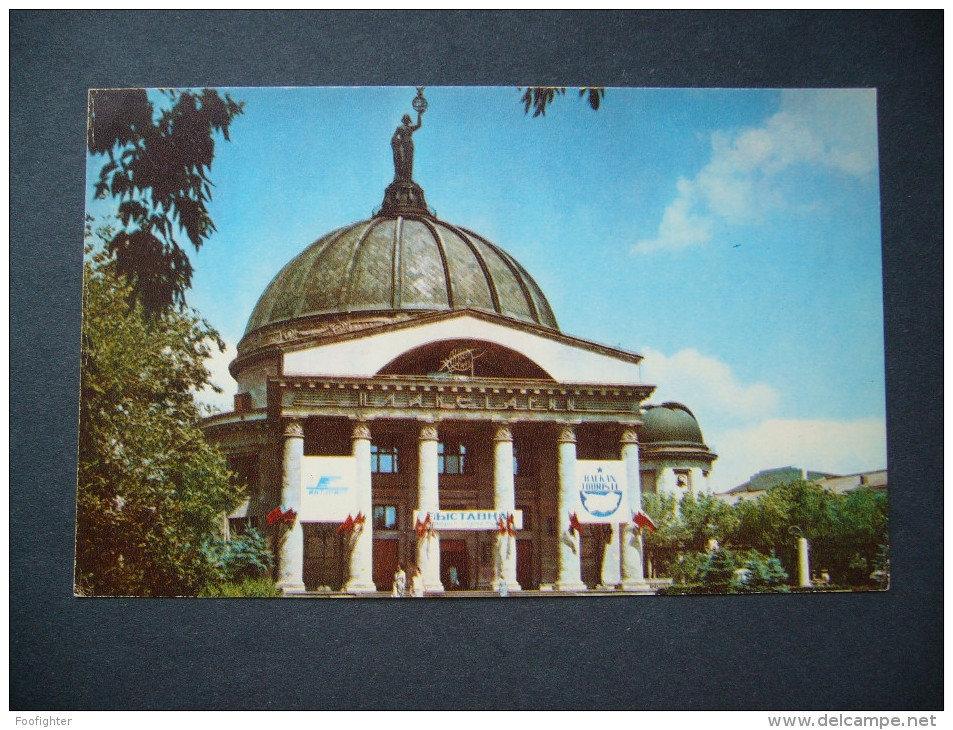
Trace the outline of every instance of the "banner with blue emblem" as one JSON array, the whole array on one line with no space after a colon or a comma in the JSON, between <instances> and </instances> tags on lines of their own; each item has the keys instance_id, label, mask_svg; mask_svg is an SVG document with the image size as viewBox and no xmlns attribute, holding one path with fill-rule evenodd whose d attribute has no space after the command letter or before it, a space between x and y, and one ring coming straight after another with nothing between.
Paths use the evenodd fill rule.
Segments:
<instances>
[{"instance_id":1,"label":"banner with blue emblem","mask_svg":"<svg viewBox=\"0 0 953 730\"><path fill-rule=\"evenodd\" d=\"M331 457L302 457L301 466L301 506L298 519L303 522L343 522L348 516L357 513L355 460L353 456Z\"/></svg>"},{"instance_id":2,"label":"banner with blue emblem","mask_svg":"<svg viewBox=\"0 0 953 730\"><path fill-rule=\"evenodd\" d=\"M589 524L597 523L608 524L627 522L631 519L627 496L627 482L625 464L620 460L610 461L578 460L576 466L577 519L580 523Z\"/></svg>"}]
</instances>

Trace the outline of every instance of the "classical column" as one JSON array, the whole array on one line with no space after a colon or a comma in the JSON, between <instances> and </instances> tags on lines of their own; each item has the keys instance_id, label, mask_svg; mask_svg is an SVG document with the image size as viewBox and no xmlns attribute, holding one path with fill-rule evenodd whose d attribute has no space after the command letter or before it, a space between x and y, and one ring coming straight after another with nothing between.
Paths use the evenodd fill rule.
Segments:
<instances>
[{"instance_id":1,"label":"classical column","mask_svg":"<svg viewBox=\"0 0 953 730\"><path fill-rule=\"evenodd\" d=\"M604 550L601 575L601 584L607 588L615 588L622 583L621 570L620 523L605 525L607 529L607 540Z\"/></svg>"},{"instance_id":2,"label":"classical column","mask_svg":"<svg viewBox=\"0 0 953 730\"><path fill-rule=\"evenodd\" d=\"M513 438L510 428L505 425L498 425L494 438L494 511L510 514L515 510L515 484L513 468ZM517 581L516 571L517 559L516 538L505 534L496 536L495 568L492 586L495 591L500 588L500 578L504 580L508 591L517 591L522 590Z\"/></svg>"},{"instance_id":3,"label":"classical column","mask_svg":"<svg viewBox=\"0 0 953 730\"><path fill-rule=\"evenodd\" d=\"M352 435L352 451L355 461L355 488L357 492L356 508L367 520L351 534L350 575L344 590L353 593L369 593L376 592L376 587L373 582L373 520L371 466L371 432L366 423L360 421L355 425Z\"/></svg>"},{"instance_id":4,"label":"classical column","mask_svg":"<svg viewBox=\"0 0 953 730\"><path fill-rule=\"evenodd\" d=\"M559 574L556 586L556 590L571 591L587 590L581 579L580 548L579 534L570 531L570 514L575 509L576 471L576 437L572 426L564 426L558 436L558 467L559 487L558 500L559 522Z\"/></svg>"},{"instance_id":5,"label":"classical column","mask_svg":"<svg viewBox=\"0 0 953 730\"><path fill-rule=\"evenodd\" d=\"M438 469L438 430L433 424L425 423L421 426L418 438L418 502L419 520L424 521L428 513L434 513L439 510ZM439 533L429 532L417 540L417 564L421 570L426 592L444 592L440 576L440 542Z\"/></svg>"},{"instance_id":6,"label":"classical column","mask_svg":"<svg viewBox=\"0 0 953 730\"><path fill-rule=\"evenodd\" d=\"M641 531L631 519L621 527L620 541L622 550L621 557L621 576L622 590L636 592L652 592L644 577L643 556L643 544ZM642 508L638 437L635 428L626 428L621 435L621 456L625 466L629 507L628 515L633 515Z\"/></svg>"},{"instance_id":7,"label":"classical column","mask_svg":"<svg viewBox=\"0 0 953 730\"><path fill-rule=\"evenodd\" d=\"M303 423L296 419L285 420L283 435L282 490L281 502L284 509L292 509L300 513L301 463L304 452L304 438ZM304 546L303 529L300 520L296 519L293 525L279 538L278 581L277 587L284 593L304 592L305 588L303 580ZM279 530L287 529L282 526Z\"/></svg>"}]
</instances>

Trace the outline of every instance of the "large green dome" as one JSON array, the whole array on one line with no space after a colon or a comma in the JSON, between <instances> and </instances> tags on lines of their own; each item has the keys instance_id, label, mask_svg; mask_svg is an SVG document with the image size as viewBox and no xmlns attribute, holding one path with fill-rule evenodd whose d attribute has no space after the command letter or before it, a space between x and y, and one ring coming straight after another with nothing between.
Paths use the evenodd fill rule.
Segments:
<instances>
[{"instance_id":1,"label":"large green dome","mask_svg":"<svg viewBox=\"0 0 953 730\"><path fill-rule=\"evenodd\" d=\"M245 335L272 325L315 316L375 312L421 312L471 308L487 311L554 329L559 329L552 310L539 286L514 258L488 240L468 230L438 220L431 215L382 215L333 231L314 242L280 271L259 299L247 326Z\"/></svg>"},{"instance_id":2,"label":"large green dome","mask_svg":"<svg viewBox=\"0 0 953 730\"><path fill-rule=\"evenodd\" d=\"M685 406L679 403L667 402L656 406L647 406L642 416L643 424L640 430L640 442L647 444L679 444L705 446L701 430L693 413Z\"/></svg>"}]
</instances>

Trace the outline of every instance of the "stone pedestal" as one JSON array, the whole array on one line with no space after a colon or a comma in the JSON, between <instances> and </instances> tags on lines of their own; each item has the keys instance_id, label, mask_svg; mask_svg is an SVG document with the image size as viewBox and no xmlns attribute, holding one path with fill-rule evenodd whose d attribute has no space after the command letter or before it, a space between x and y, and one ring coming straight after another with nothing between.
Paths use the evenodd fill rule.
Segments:
<instances>
[{"instance_id":1,"label":"stone pedestal","mask_svg":"<svg viewBox=\"0 0 953 730\"><path fill-rule=\"evenodd\" d=\"M283 437L282 492L281 498L283 510L292 509L300 513L301 463L304 452L304 438L303 423L299 420L289 420L285 422ZM284 594L304 592L305 588L303 581L304 544L303 527L297 518L291 527L279 527L278 581L277 586Z\"/></svg>"},{"instance_id":2,"label":"stone pedestal","mask_svg":"<svg viewBox=\"0 0 953 730\"><path fill-rule=\"evenodd\" d=\"M559 484L558 503L559 525L558 549L559 567L558 579L555 588L561 591L585 591L586 587L581 578L580 545L579 534L570 531L570 514L575 506L576 472L576 438L572 427L566 426L561 431L558 437L558 468Z\"/></svg>"},{"instance_id":3,"label":"stone pedestal","mask_svg":"<svg viewBox=\"0 0 953 730\"><path fill-rule=\"evenodd\" d=\"M798 558L799 580L799 586L803 588L811 588L809 553L809 547L808 540L801 536L798 540Z\"/></svg>"},{"instance_id":4,"label":"stone pedestal","mask_svg":"<svg viewBox=\"0 0 953 730\"><path fill-rule=\"evenodd\" d=\"M424 424L420 430L418 445L418 503L419 519L423 521L428 513L434 514L439 508L438 471L438 432L433 424ZM431 593L444 591L440 576L440 539L438 532L417 538L416 561L421 570L426 591Z\"/></svg>"},{"instance_id":5,"label":"stone pedestal","mask_svg":"<svg viewBox=\"0 0 953 730\"><path fill-rule=\"evenodd\" d=\"M355 487L357 491L357 509L366 519L363 525L357 528L350 537L351 545L349 578L344 590L350 593L374 593L377 589L373 582L373 513L371 471L371 435L369 427L364 423L359 422L355 427L352 436L352 452L355 459Z\"/></svg>"},{"instance_id":6,"label":"stone pedestal","mask_svg":"<svg viewBox=\"0 0 953 730\"><path fill-rule=\"evenodd\" d=\"M515 509L515 482L513 468L513 436L508 426L498 426L494 438L494 510L511 515ZM513 592L521 590L516 574L517 558L516 536L497 535L495 547L495 568L492 586L493 590L499 590L501 577L505 582L507 590Z\"/></svg>"},{"instance_id":7,"label":"stone pedestal","mask_svg":"<svg viewBox=\"0 0 953 730\"><path fill-rule=\"evenodd\" d=\"M643 546L641 530L631 521L622 527L620 537L622 550L621 561L622 590L633 592L652 592L644 577ZM627 428L620 438L622 459L625 465L629 503L629 514L633 515L642 509L638 438L634 428Z\"/></svg>"}]
</instances>

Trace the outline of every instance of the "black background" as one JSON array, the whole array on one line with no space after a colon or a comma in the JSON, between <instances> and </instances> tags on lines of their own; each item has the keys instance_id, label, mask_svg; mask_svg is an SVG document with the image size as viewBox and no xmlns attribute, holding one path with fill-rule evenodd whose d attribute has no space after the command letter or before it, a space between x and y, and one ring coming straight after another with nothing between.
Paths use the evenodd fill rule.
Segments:
<instances>
[{"instance_id":1,"label":"black background","mask_svg":"<svg viewBox=\"0 0 953 730\"><path fill-rule=\"evenodd\" d=\"M11 71L10 689L12 709L572 709L938 709L942 707L942 250L941 225L942 13L804 12L767 13L189 12L19 12L10 13ZM893 585L888 593L847 595L427 601L190 600L74 599L72 581L84 185L86 90L91 87L450 84L748 87L877 87L879 107Z\"/></svg>"}]
</instances>

